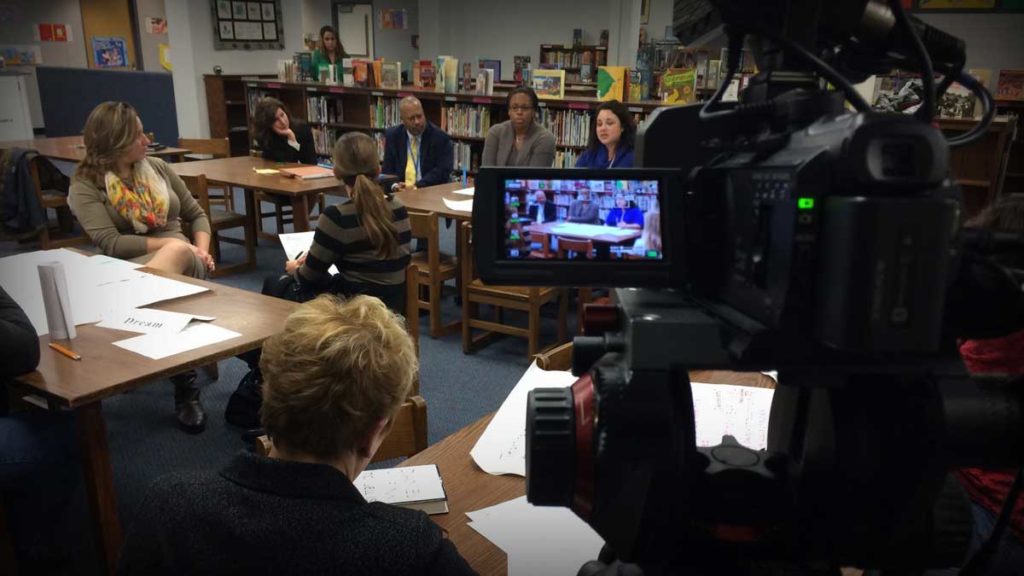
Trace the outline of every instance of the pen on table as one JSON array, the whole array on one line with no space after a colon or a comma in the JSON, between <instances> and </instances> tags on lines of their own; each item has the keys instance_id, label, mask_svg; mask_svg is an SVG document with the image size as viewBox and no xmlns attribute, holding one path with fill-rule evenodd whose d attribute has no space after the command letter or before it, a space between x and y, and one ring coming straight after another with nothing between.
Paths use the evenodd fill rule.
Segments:
<instances>
[{"instance_id":1,"label":"pen on table","mask_svg":"<svg viewBox=\"0 0 1024 576\"><path fill-rule=\"evenodd\" d=\"M81 355L59 344L53 342L49 342L49 347L61 354L73 360L81 360Z\"/></svg>"}]
</instances>

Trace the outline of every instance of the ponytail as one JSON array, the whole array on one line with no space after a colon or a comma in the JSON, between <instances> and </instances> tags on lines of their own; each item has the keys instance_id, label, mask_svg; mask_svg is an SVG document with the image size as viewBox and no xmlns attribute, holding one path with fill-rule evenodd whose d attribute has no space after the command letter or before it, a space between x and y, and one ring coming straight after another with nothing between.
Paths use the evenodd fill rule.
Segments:
<instances>
[{"instance_id":1,"label":"ponytail","mask_svg":"<svg viewBox=\"0 0 1024 576\"><path fill-rule=\"evenodd\" d=\"M364 174L358 174L351 189L350 195L360 216L361 226L366 233L370 241L377 249L378 258L386 258L398 248L397 230L392 220L392 215L384 193L377 183Z\"/></svg>"}]
</instances>

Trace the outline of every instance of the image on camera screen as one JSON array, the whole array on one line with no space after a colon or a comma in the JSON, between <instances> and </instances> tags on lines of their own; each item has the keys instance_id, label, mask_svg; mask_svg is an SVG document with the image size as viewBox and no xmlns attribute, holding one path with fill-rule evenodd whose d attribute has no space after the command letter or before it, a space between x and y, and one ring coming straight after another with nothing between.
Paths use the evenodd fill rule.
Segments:
<instances>
[{"instance_id":1,"label":"image on camera screen","mask_svg":"<svg viewBox=\"0 0 1024 576\"><path fill-rule=\"evenodd\" d=\"M661 260L663 256L658 180L637 180L617 179L595 180L557 179L505 179L504 184L504 253L508 260L579 260L583 261L606 260L626 261L633 260Z\"/></svg>"}]
</instances>

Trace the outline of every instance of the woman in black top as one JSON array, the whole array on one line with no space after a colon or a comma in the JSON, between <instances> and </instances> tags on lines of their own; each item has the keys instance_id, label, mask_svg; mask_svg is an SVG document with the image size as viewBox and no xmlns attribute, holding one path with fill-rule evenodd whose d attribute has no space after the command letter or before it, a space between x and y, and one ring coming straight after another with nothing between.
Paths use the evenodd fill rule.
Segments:
<instances>
[{"instance_id":1,"label":"woman in black top","mask_svg":"<svg viewBox=\"0 0 1024 576\"><path fill-rule=\"evenodd\" d=\"M257 103L254 113L254 125L255 139L262 147L262 158L279 162L296 162L306 164L317 164L317 158L312 131L308 124L290 116L283 103L276 98L264 97Z\"/></svg>"}]
</instances>

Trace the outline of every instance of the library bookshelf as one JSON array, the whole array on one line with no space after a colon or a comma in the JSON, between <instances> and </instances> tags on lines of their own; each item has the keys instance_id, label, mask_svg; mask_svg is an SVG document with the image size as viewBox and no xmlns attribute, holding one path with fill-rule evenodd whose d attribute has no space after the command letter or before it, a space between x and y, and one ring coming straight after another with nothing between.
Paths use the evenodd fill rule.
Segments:
<instances>
[{"instance_id":1,"label":"library bookshelf","mask_svg":"<svg viewBox=\"0 0 1024 576\"><path fill-rule=\"evenodd\" d=\"M253 80L245 84L247 113L250 117L255 104L261 97L272 96L281 100L293 116L307 120L313 129L318 155L329 156L331 144L341 135L350 131L361 131L375 137L382 157L385 130L400 123L398 104L402 97L413 95L421 101L427 118L450 135L454 143L453 172L460 173L463 167L472 175L479 167L485 137L490 126L507 120L506 94L480 95L469 93L446 93L409 86L397 89L340 86L311 83L290 83L273 80ZM595 112L603 101L590 97L568 97L561 100L542 100L536 118L555 135L557 144L554 167L573 167L580 154L586 147ZM655 109L665 104L657 101L625 103L636 119L641 122Z\"/></svg>"}]
</instances>

